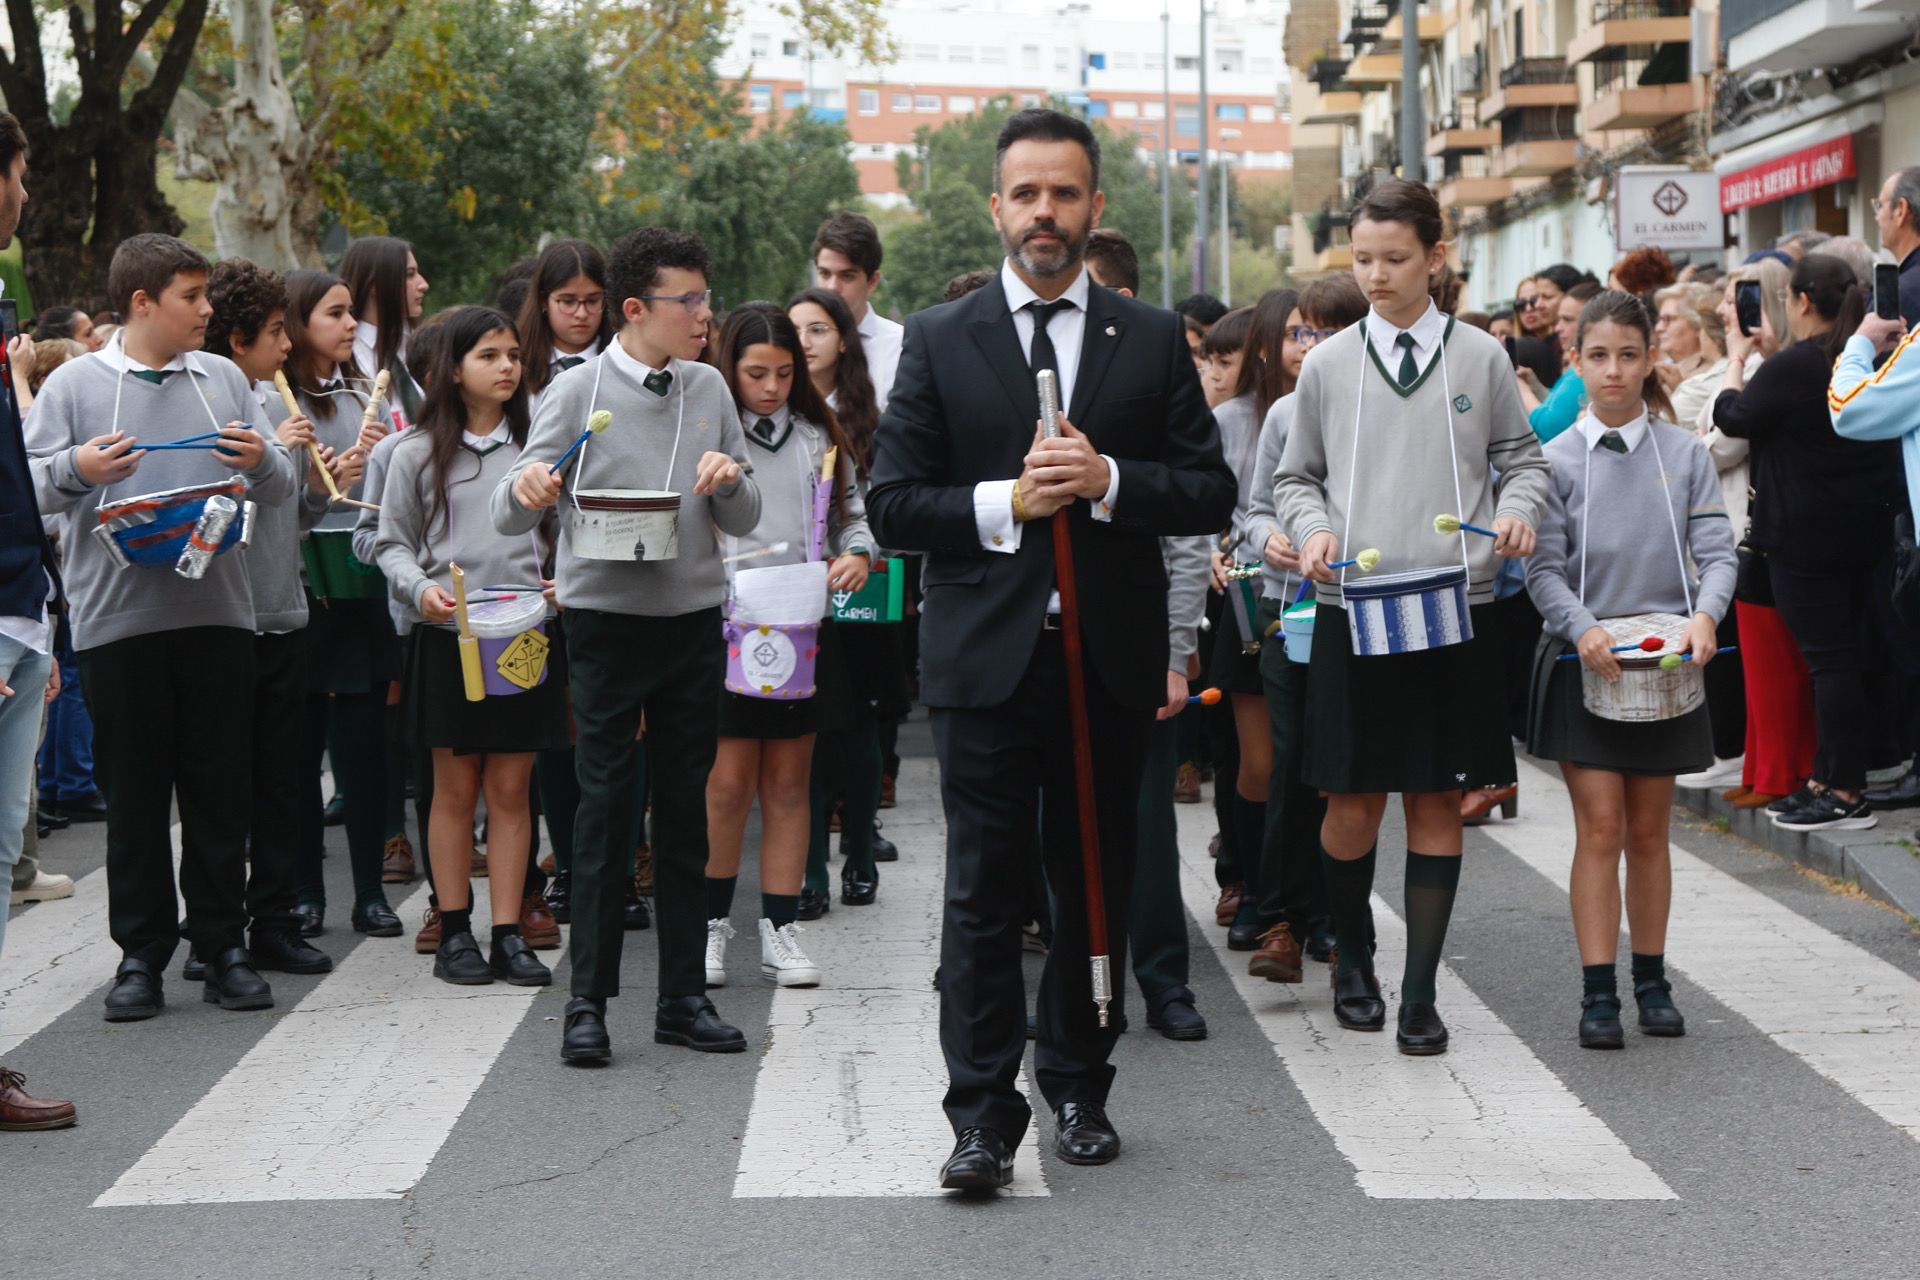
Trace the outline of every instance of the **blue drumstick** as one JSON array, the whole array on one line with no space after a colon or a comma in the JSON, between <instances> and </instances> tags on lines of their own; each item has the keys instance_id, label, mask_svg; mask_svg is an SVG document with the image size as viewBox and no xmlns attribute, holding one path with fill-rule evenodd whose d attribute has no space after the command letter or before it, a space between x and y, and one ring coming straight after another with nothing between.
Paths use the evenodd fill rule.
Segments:
<instances>
[{"instance_id":1,"label":"blue drumstick","mask_svg":"<svg viewBox=\"0 0 1920 1280\"><path fill-rule=\"evenodd\" d=\"M602 409L594 412L590 415L586 429L580 434L549 470L556 476L568 460L585 442L592 435L605 430L611 424L612 418L610 411Z\"/></svg>"},{"instance_id":2,"label":"blue drumstick","mask_svg":"<svg viewBox=\"0 0 1920 1280\"><path fill-rule=\"evenodd\" d=\"M1452 515L1444 514L1434 517L1434 528L1439 534L1448 535L1462 531L1470 532L1496 539L1501 536L1494 532L1465 522Z\"/></svg>"}]
</instances>

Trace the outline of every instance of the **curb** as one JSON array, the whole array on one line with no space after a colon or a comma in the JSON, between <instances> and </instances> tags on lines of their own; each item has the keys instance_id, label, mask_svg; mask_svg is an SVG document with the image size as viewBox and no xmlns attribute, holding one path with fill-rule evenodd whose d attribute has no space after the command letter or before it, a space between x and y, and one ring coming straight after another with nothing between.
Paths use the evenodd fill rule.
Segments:
<instances>
[{"instance_id":1,"label":"curb","mask_svg":"<svg viewBox=\"0 0 1920 1280\"><path fill-rule=\"evenodd\" d=\"M1794 832L1776 828L1762 810L1738 810L1720 797L1721 787L1710 789L1676 788L1676 803L1708 819L1727 819L1731 833L1825 875L1856 882L1868 895L1912 918L1920 918L1920 854L1911 842L1901 843L1900 828L1890 831L1885 823L1868 831Z\"/></svg>"}]
</instances>

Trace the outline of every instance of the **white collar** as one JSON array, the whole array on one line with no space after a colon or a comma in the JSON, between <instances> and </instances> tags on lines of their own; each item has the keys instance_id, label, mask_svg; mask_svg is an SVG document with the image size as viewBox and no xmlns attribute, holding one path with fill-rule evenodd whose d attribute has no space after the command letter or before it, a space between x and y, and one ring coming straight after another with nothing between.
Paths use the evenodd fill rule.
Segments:
<instances>
[{"instance_id":1,"label":"white collar","mask_svg":"<svg viewBox=\"0 0 1920 1280\"><path fill-rule=\"evenodd\" d=\"M856 323L856 330L864 337L871 337L879 332L879 317L877 312L869 301L864 314Z\"/></svg>"},{"instance_id":2,"label":"white collar","mask_svg":"<svg viewBox=\"0 0 1920 1280\"><path fill-rule=\"evenodd\" d=\"M629 353L617 338L607 345L605 353L615 368L631 379L635 384L642 385L648 376L661 370L649 366ZM675 367L678 362L670 356L663 369L678 378Z\"/></svg>"},{"instance_id":3,"label":"white collar","mask_svg":"<svg viewBox=\"0 0 1920 1280\"><path fill-rule=\"evenodd\" d=\"M1032 303L1042 301L1039 295L1016 273L1009 259L1003 263L1001 278L1009 312L1015 314ZM1081 263L1074 279L1058 299L1067 302L1084 315L1088 308L1090 292L1090 278L1084 267Z\"/></svg>"},{"instance_id":4,"label":"white collar","mask_svg":"<svg viewBox=\"0 0 1920 1280\"><path fill-rule=\"evenodd\" d=\"M477 435L470 431L463 430L463 442L476 449L484 449L491 445L507 443L511 437L507 421L504 416L494 429L485 435Z\"/></svg>"},{"instance_id":5,"label":"white collar","mask_svg":"<svg viewBox=\"0 0 1920 1280\"><path fill-rule=\"evenodd\" d=\"M107 344L94 354L121 374L134 371L146 370L148 366L132 360L126 353L124 347L124 330L114 334ZM185 353L177 353L170 361L161 367L161 371L189 371L191 367L186 361Z\"/></svg>"},{"instance_id":6,"label":"white collar","mask_svg":"<svg viewBox=\"0 0 1920 1280\"><path fill-rule=\"evenodd\" d=\"M1367 333L1376 351L1383 358L1395 349L1398 335L1403 332L1411 334L1418 349L1424 351L1436 348L1444 337L1446 317L1429 298L1429 307L1412 325L1403 330L1387 321L1375 310L1370 310L1366 319Z\"/></svg>"},{"instance_id":7,"label":"white collar","mask_svg":"<svg viewBox=\"0 0 1920 1280\"><path fill-rule=\"evenodd\" d=\"M1633 451L1650 430L1650 418L1643 404L1642 411L1634 420L1619 428L1609 428L1595 417L1589 409L1578 421L1578 426L1590 451L1598 446L1600 441L1608 430L1618 430L1629 452Z\"/></svg>"},{"instance_id":8,"label":"white collar","mask_svg":"<svg viewBox=\"0 0 1920 1280\"><path fill-rule=\"evenodd\" d=\"M550 368L559 363L563 359L576 357L582 360L589 360L600 354L602 347L602 343L600 338L597 334L590 343L580 351L575 353L564 353L555 348L550 357Z\"/></svg>"},{"instance_id":9,"label":"white collar","mask_svg":"<svg viewBox=\"0 0 1920 1280\"><path fill-rule=\"evenodd\" d=\"M740 410L740 417L743 430L747 431L751 439L751 430L763 415L774 423L776 439L784 432L790 420L791 414L790 404L783 404L774 413L766 415L752 414L743 407Z\"/></svg>"}]
</instances>

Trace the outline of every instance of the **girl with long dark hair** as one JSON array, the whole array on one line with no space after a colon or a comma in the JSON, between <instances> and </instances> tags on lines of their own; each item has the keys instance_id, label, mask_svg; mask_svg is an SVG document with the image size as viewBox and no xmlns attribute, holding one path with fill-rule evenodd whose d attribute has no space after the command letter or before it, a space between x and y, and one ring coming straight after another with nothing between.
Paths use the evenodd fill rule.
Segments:
<instances>
[{"instance_id":1,"label":"girl with long dark hair","mask_svg":"<svg viewBox=\"0 0 1920 1280\"><path fill-rule=\"evenodd\" d=\"M535 263L524 302L518 311L518 328L523 338L523 364L530 403L537 408L539 398L553 378L595 356L612 339L613 323L606 305L607 275L605 258L595 246L583 240L559 240L544 248Z\"/></svg>"},{"instance_id":2,"label":"girl with long dark hair","mask_svg":"<svg viewBox=\"0 0 1920 1280\"><path fill-rule=\"evenodd\" d=\"M370 381L381 370L390 370L395 396L410 416L418 417L424 391L409 373L405 361L407 338L419 321L429 283L420 270L412 245L403 240L383 236L361 238L351 243L341 261L340 273L355 301L356 332L353 357L362 375Z\"/></svg>"}]
</instances>

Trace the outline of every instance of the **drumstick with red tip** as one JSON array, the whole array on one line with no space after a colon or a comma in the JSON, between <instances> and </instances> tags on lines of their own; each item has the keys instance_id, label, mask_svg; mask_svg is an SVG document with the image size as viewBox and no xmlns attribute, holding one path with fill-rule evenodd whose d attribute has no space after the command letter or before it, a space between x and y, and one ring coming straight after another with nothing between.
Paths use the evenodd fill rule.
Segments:
<instances>
[{"instance_id":1,"label":"drumstick with red tip","mask_svg":"<svg viewBox=\"0 0 1920 1280\"><path fill-rule=\"evenodd\" d=\"M1606 652L1619 653L1637 651L1652 653L1657 652L1665 647L1665 641L1659 637L1649 636L1638 642L1631 644L1611 647ZM1580 655L1576 652L1562 655L1560 661L1577 659Z\"/></svg>"}]
</instances>

